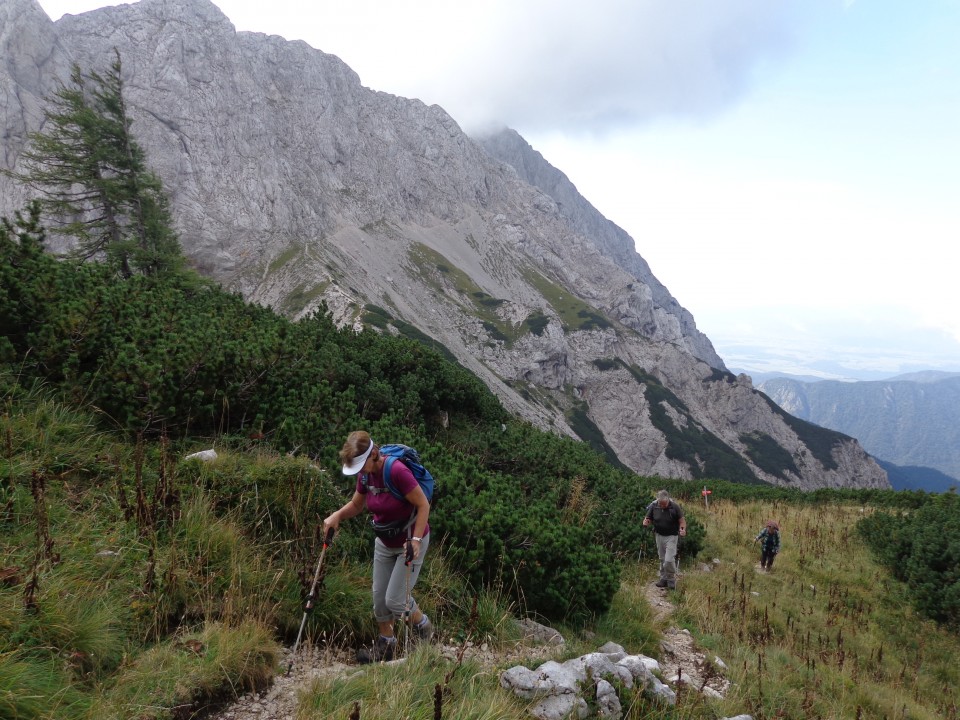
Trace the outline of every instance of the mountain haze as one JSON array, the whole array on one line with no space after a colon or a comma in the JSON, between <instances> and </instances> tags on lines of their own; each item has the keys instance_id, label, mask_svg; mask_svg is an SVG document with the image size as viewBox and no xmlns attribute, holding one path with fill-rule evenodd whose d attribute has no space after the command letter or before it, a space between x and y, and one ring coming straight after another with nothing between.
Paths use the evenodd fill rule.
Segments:
<instances>
[{"instance_id":1,"label":"mountain haze","mask_svg":"<svg viewBox=\"0 0 960 720\"><path fill-rule=\"evenodd\" d=\"M358 76L339 59L299 42L236 29L209 0L146 0L51 21L34 0L6 0L0 7L0 122L3 126L2 169L15 169L30 132L41 128L44 102L75 61L85 70L105 68L119 49L134 134L169 191L181 243L194 267L244 296L296 319L323 307L340 325L369 326L433 341L486 382L508 409L540 427L587 440L638 473L685 478L718 477L801 487L889 487L885 473L852 438L791 418L754 387L748 377L729 374L709 341L636 252L632 238L597 212L564 176L510 129L475 141L440 107L363 88ZM31 196L5 176L0 179L0 213L11 214Z\"/></svg>"},{"instance_id":2,"label":"mountain haze","mask_svg":"<svg viewBox=\"0 0 960 720\"><path fill-rule=\"evenodd\" d=\"M928 468L944 473L956 481L960 476L960 374L927 372L900 376L883 381L842 382L836 381L803 382L784 378L767 379L758 386L784 409L797 417L856 437L873 456L898 466ZM936 485L944 485L941 477Z\"/></svg>"}]
</instances>

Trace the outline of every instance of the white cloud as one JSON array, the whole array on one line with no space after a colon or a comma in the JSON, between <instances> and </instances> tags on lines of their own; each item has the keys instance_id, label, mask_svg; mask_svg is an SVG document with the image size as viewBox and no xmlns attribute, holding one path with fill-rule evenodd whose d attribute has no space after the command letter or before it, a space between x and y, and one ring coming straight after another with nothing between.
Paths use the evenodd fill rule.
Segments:
<instances>
[{"instance_id":1,"label":"white cloud","mask_svg":"<svg viewBox=\"0 0 960 720\"><path fill-rule=\"evenodd\" d=\"M439 45L444 54L424 54L415 59L409 77L392 77L391 84L430 101L440 102L466 129L497 121L530 132L548 129L593 133L644 122L665 115L711 115L741 96L758 62L781 56L793 43L790 5L762 0L740 0L718 4L709 0L676 0L666 3L649 0L596 0L590 3L550 0L531 0L521 3L499 0L481 5L482 11L463 19L467 26L446 25L440 32L459 32L457 43Z\"/></svg>"}]
</instances>

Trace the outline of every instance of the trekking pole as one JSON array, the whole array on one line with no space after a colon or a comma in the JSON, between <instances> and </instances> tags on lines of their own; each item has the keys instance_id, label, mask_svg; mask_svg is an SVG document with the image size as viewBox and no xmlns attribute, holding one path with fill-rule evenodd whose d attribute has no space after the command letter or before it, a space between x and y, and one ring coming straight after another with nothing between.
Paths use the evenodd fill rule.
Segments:
<instances>
[{"instance_id":1,"label":"trekking pole","mask_svg":"<svg viewBox=\"0 0 960 720\"><path fill-rule=\"evenodd\" d=\"M295 643L291 652L291 657L287 672L288 677L292 670L294 660L305 625L308 615L314 606L315 592L320 578L326 551L329 546L332 542L335 532L334 528L330 526L325 537L321 552L316 568L311 587L304 606L304 612Z\"/></svg>"},{"instance_id":2,"label":"trekking pole","mask_svg":"<svg viewBox=\"0 0 960 720\"><path fill-rule=\"evenodd\" d=\"M405 612L405 622L406 626L404 644L404 658L408 655L410 639L410 635L412 630L412 617L410 587L410 583L413 567L414 554L413 551L412 540L408 537L405 547L405 564L407 568L406 579Z\"/></svg>"}]
</instances>

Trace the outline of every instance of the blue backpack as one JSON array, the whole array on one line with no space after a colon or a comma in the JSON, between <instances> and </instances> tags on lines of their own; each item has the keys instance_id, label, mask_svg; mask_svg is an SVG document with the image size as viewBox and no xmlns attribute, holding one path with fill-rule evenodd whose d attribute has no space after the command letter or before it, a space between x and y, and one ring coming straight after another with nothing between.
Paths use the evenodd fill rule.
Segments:
<instances>
[{"instance_id":1,"label":"blue backpack","mask_svg":"<svg viewBox=\"0 0 960 720\"><path fill-rule=\"evenodd\" d=\"M422 464L419 454L414 448L401 444L388 444L380 447L380 453L384 456L385 460L383 476L386 487L396 498L406 500L390 481L390 472L392 464L398 459L402 460L404 464L411 472L420 486L428 502L432 502L435 482L433 476ZM376 488L369 488L369 490L376 492Z\"/></svg>"}]
</instances>

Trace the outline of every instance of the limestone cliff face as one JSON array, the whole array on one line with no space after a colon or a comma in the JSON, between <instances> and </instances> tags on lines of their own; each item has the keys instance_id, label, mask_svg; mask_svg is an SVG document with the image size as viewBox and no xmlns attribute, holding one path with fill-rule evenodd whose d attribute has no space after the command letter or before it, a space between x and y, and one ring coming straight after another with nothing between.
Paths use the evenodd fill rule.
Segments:
<instances>
[{"instance_id":1,"label":"limestone cliff face","mask_svg":"<svg viewBox=\"0 0 960 720\"><path fill-rule=\"evenodd\" d=\"M50 21L34 0L5 0L0 9L0 112L3 168L15 168L29 131L40 128L42 101L77 61L84 69L103 69L119 49L134 133L169 191L181 243L195 267L245 296L296 319L324 302L338 323L420 331L436 339L494 390L510 410L541 427L591 440L638 473L690 478L721 476L811 488L829 486L887 487L886 474L850 439L835 433L818 456L788 419L744 378L734 379L689 315L652 274L626 234L595 211L563 176L511 131L475 142L441 108L363 88L356 74L336 57L280 37L238 32L209 0L148 0ZM0 177L0 212L8 214L22 205L28 193Z\"/></svg>"},{"instance_id":2,"label":"limestone cliff face","mask_svg":"<svg viewBox=\"0 0 960 720\"><path fill-rule=\"evenodd\" d=\"M639 281L650 292L644 303L635 303L632 296L617 298L623 304L609 309L615 316L630 318L629 326L639 328L648 337L668 342L679 342L692 354L718 368L726 367L708 339L697 329L692 315L677 302L662 283L653 275L647 263L636 251L634 240L621 228L606 218L589 203L562 172L552 166L515 131L505 129L477 139L490 154L512 166L524 181L540 189L555 201L560 212L575 231L589 238L604 255Z\"/></svg>"}]
</instances>

